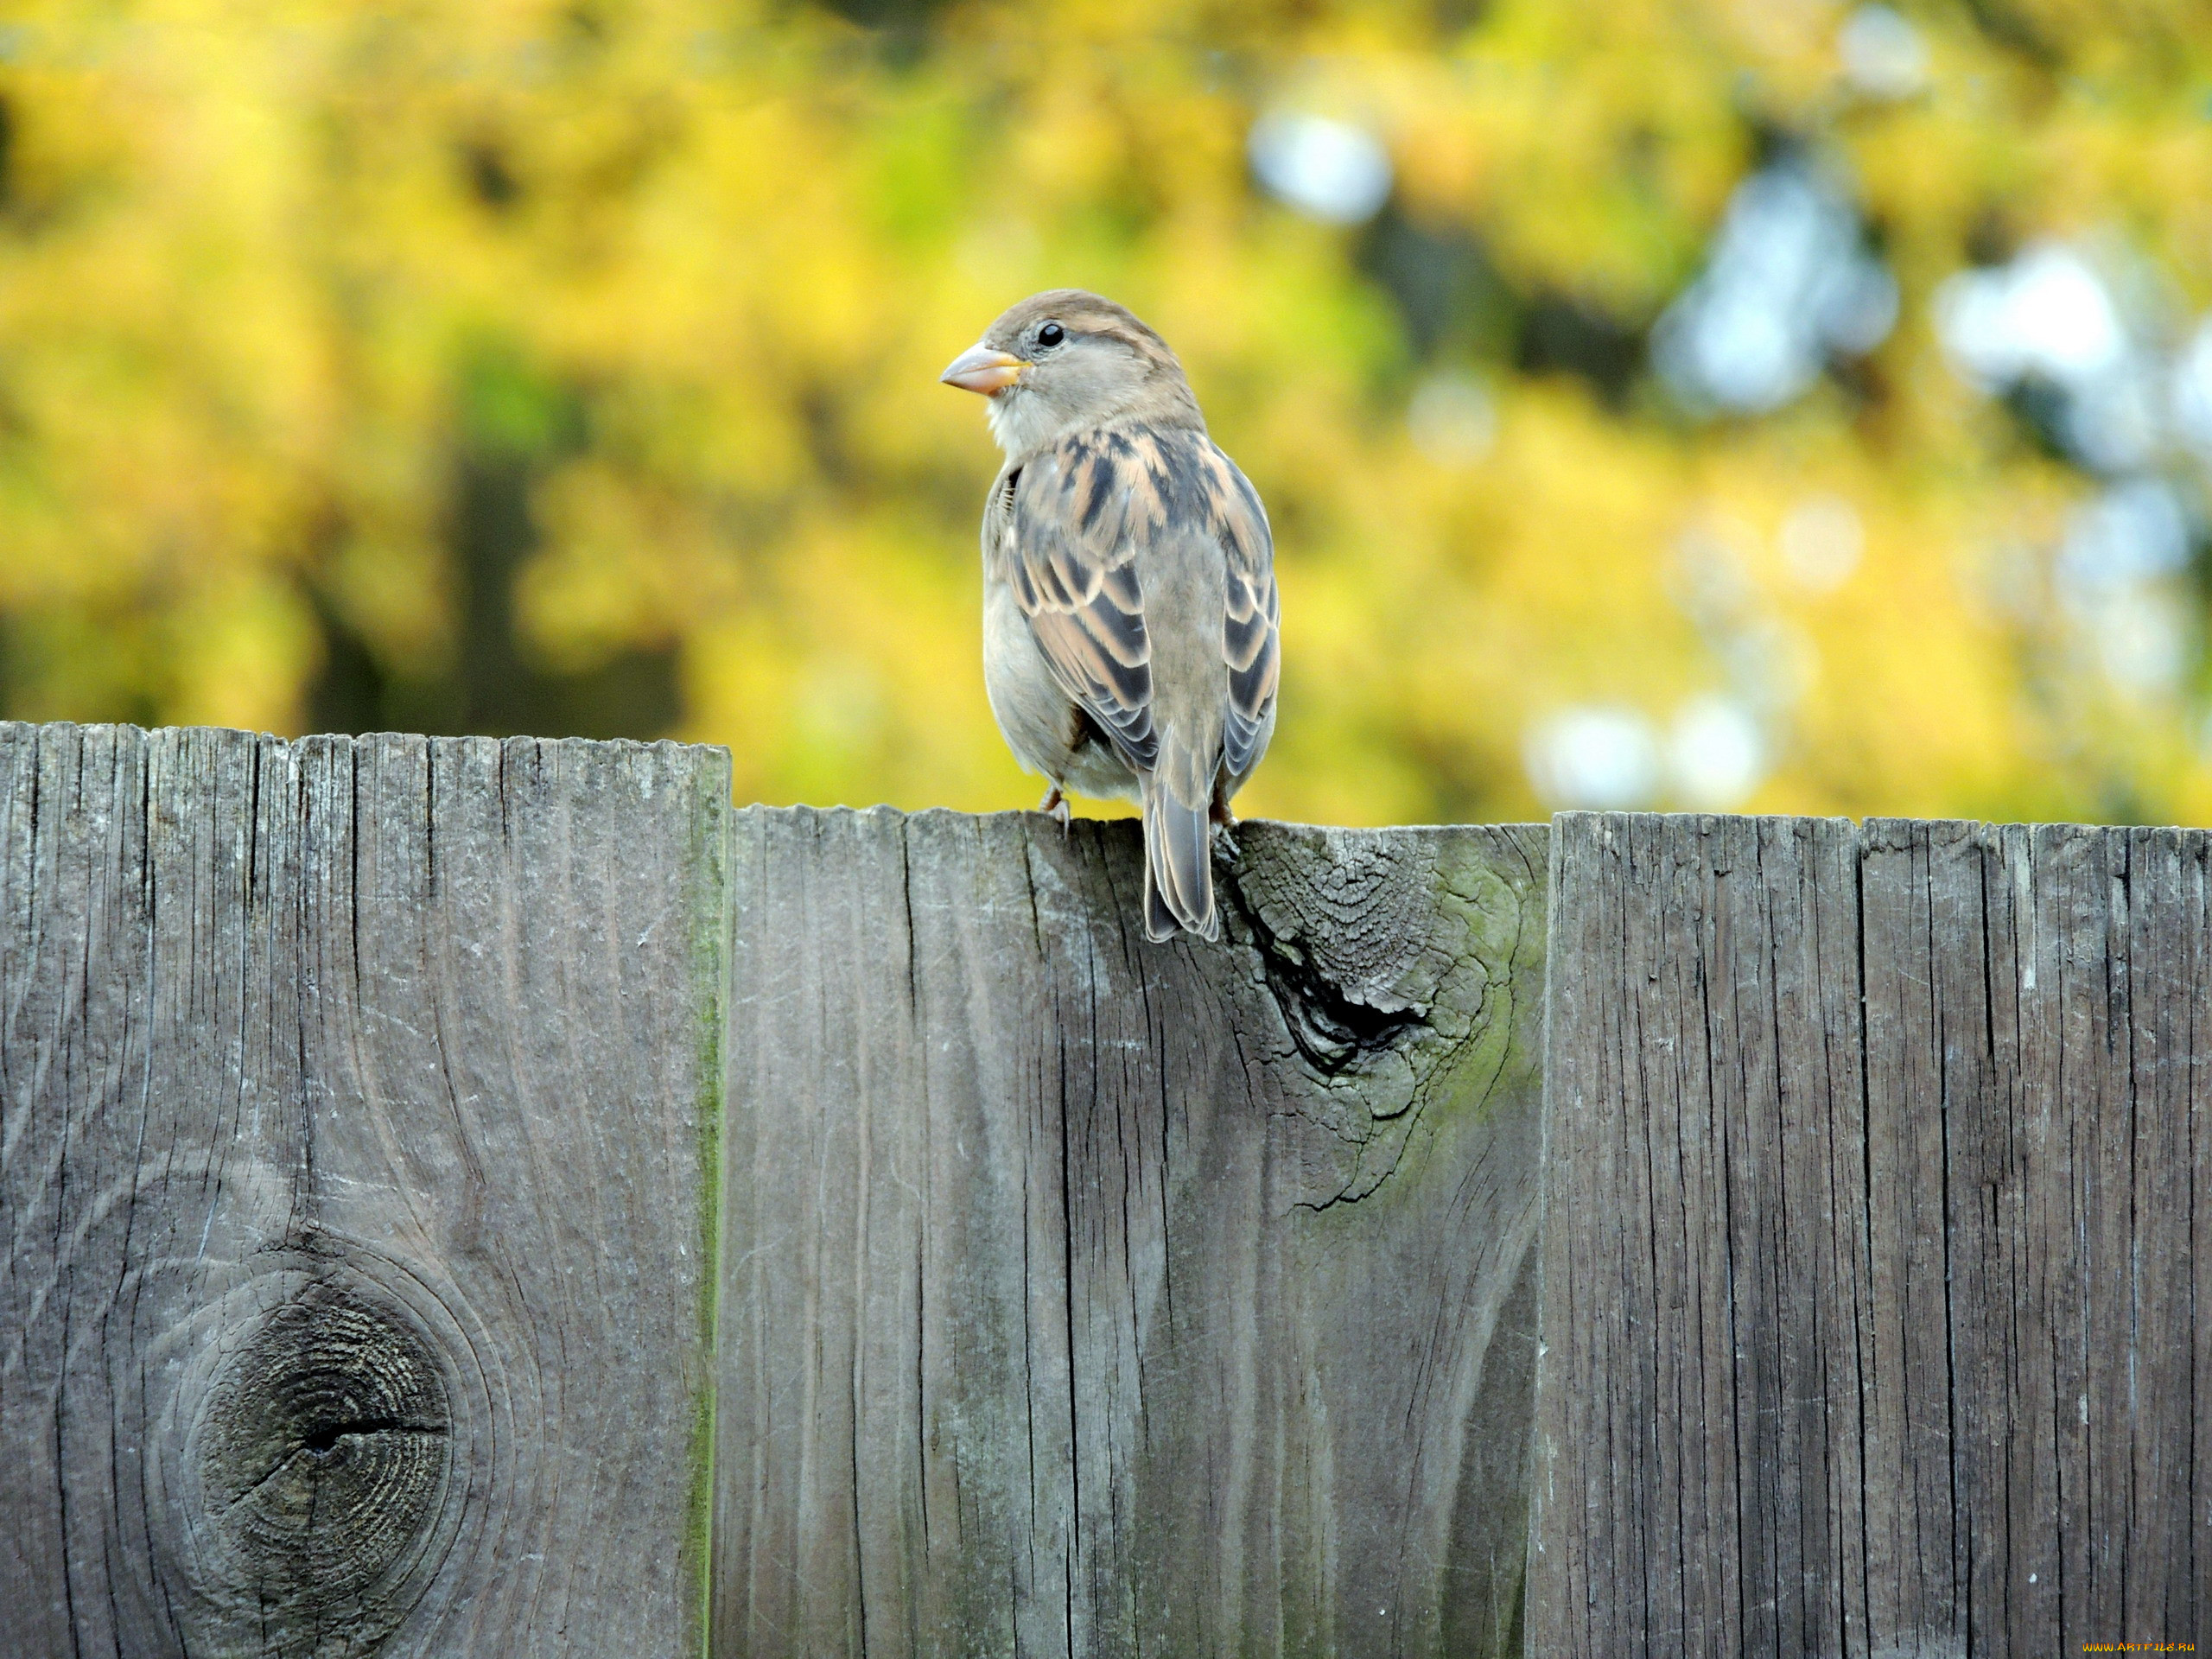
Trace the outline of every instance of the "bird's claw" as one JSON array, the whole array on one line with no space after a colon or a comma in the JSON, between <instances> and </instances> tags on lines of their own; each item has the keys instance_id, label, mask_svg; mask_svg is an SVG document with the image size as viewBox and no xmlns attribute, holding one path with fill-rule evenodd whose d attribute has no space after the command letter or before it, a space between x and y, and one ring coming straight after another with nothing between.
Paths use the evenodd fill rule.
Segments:
<instances>
[{"instance_id":1,"label":"bird's claw","mask_svg":"<svg viewBox=\"0 0 2212 1659\"><path fill-rule=\"evenodd\" d=\"M1241 859L1241 850L1234 832L1235 819L1224 816L1216 818L1212 826L1212 845L1216 855L1233 863Z\"/></svg>"},{"instance_id":2,"label":"bird's claw","mask_svg":"<svg viewBox=\"0 0 2212 1659\"><path fill-rule=\"evenodd\" d=\"M1038 810L1054 817L1059 825L1064 835L1067 832L1071 816L1071 810L1060 788L1056 785L1049 788Z\"/></svg>"}]
</instances>

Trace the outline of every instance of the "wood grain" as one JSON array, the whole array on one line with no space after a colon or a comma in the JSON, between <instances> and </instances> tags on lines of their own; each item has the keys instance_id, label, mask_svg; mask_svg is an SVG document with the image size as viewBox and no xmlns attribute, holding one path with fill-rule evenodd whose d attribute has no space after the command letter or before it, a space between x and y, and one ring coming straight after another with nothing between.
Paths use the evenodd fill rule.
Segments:
<instances>
[{"instance_id":1,"label":"wood grain","mask_svg":"<svg viewBox=\"0 0 2212 1659\"><path fill-rule=\"evenodd\" d=\"M1574 814L1541 828L1344 832L1249 823L1223 880L1224 942L1145 943L1134 827L928 813L727 810L725 758L677 747L0 727L0 1654L688 1653L743 1654L2012 1654L2195 1639L2212 1593L2212 1325L2193 1243L2207 1236L2211 838L2198 831Z\"/></svg>"},{"instance_id":2,"label":"wood grain","mask_svg":"<svg viewBox=\"0 0 2212 1659\"><path fill-rule=\"evenodd\" d=\"M1220 945L1145 942L1136 827L1001 816L750 810L734 837L730 1120L715 1544L715 1651L727 1656L1245 1652L1471 1656L1517 1650L1530 1381L1544 832L1541 828L1352 832L1244 824Z\"/></svg>"},{"instance_id":3,"label":"wood grain","mask_svg":"<svg viewBox=\"0 0 2212 1659\"><path fill-rule=\"evenodd\" d=\"M702 1647L714 1201L722 1007L727 757L678 747L384 737L282 741L225 731L2 726L0 741L0 1650L12 1655L677 1654Z\"/></svg>"},{"instance_id":4,"label":"wood grain","mask_svg":"<svg viewBox=\"0 0 2212 1659\"><path fill-rule=\"evenodd\" d=\"M2082 1650L2084 1642L2196 1642L2212 1565L2202 1446L2212 1443L2212 1348L2201 1331L2194 1245L2206 1204L2207 836L2196 831L1572 814L1555 826L1547 1092L1545 1226L1529 1604L1531 1653L2004 1655Z\"/></svg>"}]
</instances>

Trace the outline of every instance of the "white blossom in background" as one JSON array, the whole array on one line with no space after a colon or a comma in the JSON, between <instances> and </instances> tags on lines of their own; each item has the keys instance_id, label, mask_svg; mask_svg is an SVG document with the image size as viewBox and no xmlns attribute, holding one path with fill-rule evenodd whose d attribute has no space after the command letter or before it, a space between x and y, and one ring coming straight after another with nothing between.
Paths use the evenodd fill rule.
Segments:
<instances>
[{"instance_id":1,"label":"white blossom in background","mask_svg":"<svg viewBox=\"0 0 2212 1659\"><path fill-rule=\"evenodd\" d=\"M1859 6L1848 15L1839 33L1837 45L1845 78L1854 90L1869 98L1889 100L1906 99L1923 89L1928 80L1927 51L1916 29L1888 4L1871 3Z\"/></svg>"},{"instance_id":2,"label":"white blossom in background","mask_svg":"<svg viewBox=\"0 0 2212 1659\"><path fill-rule=\"evenodd\" d=\"M1696 810L1722 811L1735 809L1754 791L1764 775L1767 747L1757 715L1738 700L1711 694L1693 700L1678 712L1669 731L1666 758L1671 795L1684 806Z\"/></svg>"},{"instance_id":3,"label":"white blossom in background","mask_svg":"<svg viewBox=\"0 0 2212 1659\"><path fill-rule=\"evenodd\" d=\"M1490 393L1478 381L1463 373L1446 372L1432 376L1420 385L1408 405L1408 417L1409 434L1417 449L1429 461L1444 467L1464 467L1481 460L1494 445L1497 429L1497 411Z\"/></svg>"},{"instance_id":4,"label":"white blossom in background","mask_svg":"<svg viewBox=\"0 0 2212 1659\"><path fill-rule=\"evenodd\" d=\"M2188 516L2171 486L2158 478L2135 478L2116 484L2075 510L2069 520L2057 566L2063 593L2092 594L2177 574L2187 563L2192 542Z\"/></svg>"},{"instance_id":5,"label":"white blossom in background","mask_svg":"<svg viewBox=\"0 0 2212 1659\"><path fill-rule=\"evenodd\" d=\"M1376 136L1353 124L1313 115L1280 111L1261 118L1249 132L1248 153L1255 176L1266 191L1306 215L1332 225L1357 225L1374 217L1388 200L1393 183L1393 169L1388 153Z\"/></svg>"},{"instance_id":6,"label":"white blossom in background","mask_svg":"<svg viewBox=\"0 0 2212 1659\"><path fill-rule=\"evenodd\" d=\"M1662 315L1653 338L1655 362L1667 384L1687 406L1755 413L1778 408L1809 387L1833 353L1863 354L1878 346L1894 327L1898 308L1897 287L1886 268L1866 250L1857 212L1833 186L1802 163L1792 161L1768 167L1743 181L1732 196L1705 271Z\"/></svg>"},{"instance_id":7,"label":"white blossom in background","mask_svg":"<svg viewBox=\"0 0 2212 1659\"><path fill-rule=\"evenodd\" d=\"M1944 281L1935 295L1936 321L1942 341L1961 371L1986 391L1999 391L2033 372L2070 388L2118 368L2128 345L2117 306L2104 280L2080 254L2063 245L2046 242L2031 246L2006 264L1960 272Z\"/></svg>"},{"instance_id":8,"label":"white blossom in background","mask_svg":"<svg viewBox=\"0 0 2212 1659\"><path fill-rule=\"evenodd\" d=\"M2061 394L2055 435L2075 460L2107 474L2142 467L2154 461L2166 446L2166 375L2153 353L2135 338L2112 286L2089 259L2065 244L2042 241L2024 250L2007 264L1960 272L1943 282L1934 297L1938 335L1960 372L1986 392L2001 392L2025 382L2040 381Z\"/></svg>"},{"instance_id":9,"label":"white blossom in background","mask_svg":"<svg viewBox=\"0 0 2212 1659\"><path fill-rule=\"evenodd\" d=\"M1798 587L1812 594L1828 594L1840 588L1857 569L1864 551L1864 531L1859 515L1848 501L1833 494L1810 496L1792 507L1780 526L1779 544L1784 569Z\"/></svg>"},{"instance_id":10,"label":"white blossom in background","mask_svg":"<svg viewBox=\"0 0 2212 1659\"><path fill-rule=\"evenodd\" d=\"M1526 736L1524 759L1529 776L1540 798L1554 809L1623 810L1647 806L1654 802L1661 779L1660 746L1650 721L1633 709L1608 706L1583 706L1560 710L1536 724Z\"/></svg>"},{"instance_id":11,"label":"white blossom in background","mask_svg":"<svg viewBox=\"0 0 2212 1659\"><path fill-rule=\"evenodd\" d=\"M2160 406L2158 377L2152 363L2133 359L2126 372L2104 376L2078 389L2066 410L2064 437L2069 448L2088 466L2107 474L2143 467L2155 460L2166 447L2166 420Z\"/></svg>"},{"instance_id":12,"label":"white blossom in background","mask_svg":"<svg viewBox=\"0 0 2212 1659\"><path fill-rule=\"evenodd\" d=\"M2181 445L2212 457L2212 319L2169 357L2155 301L2140 297L2141 283L2114 284L2097 262L2065 243L2031 244L2005 264L1955 274L1936 293L1938 335L1961 375L1989 393L2033 386L2046 399L2039 423L2077 463L2108 481L2072 514L2052 563L2053 591L2060 613L2104 676L2119 690L2139 696L2173 694L2186 677L2194 645L2191 603L2181 580L2200 537L2190 510L2168 474Z\"/></svg>"},{"instance_id":13,"label":"white blossom in background","mask_svg":"<svg viewBox=\"0 0 2212 1659\"><path fill-rule=\"evenodd\" d=\"M2064 612L2088 638L2105 677L2121 690L2140 695L2166 692L2177 689L2189 664L2190 629L2184 601L2177 579L2188 563L2194 537L2188 514L2171 485L2157 478L2135 478L2112 486L2075 511L2056 560L2057 588Z\"/></svg>"}]
</instances>

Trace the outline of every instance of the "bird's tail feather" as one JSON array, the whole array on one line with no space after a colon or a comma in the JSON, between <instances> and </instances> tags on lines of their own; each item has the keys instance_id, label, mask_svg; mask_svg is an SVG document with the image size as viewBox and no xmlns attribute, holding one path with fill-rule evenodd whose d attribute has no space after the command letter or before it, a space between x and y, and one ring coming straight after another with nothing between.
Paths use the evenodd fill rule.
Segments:
<instances>
[{"instance_id":1,"label":"bird's tail feather","mask_svg":"<svg viewBox=\"0 0 2212 1659\"><path fill-rule=\"evenodd\" d=\"M1143 823L1147 857L1145 891L1147 934L1155 943L1173 938L1179 926L1210 942L1219 938L1219 925L1212 881L1209 803L1203 799L1196 805L1185 804L1156 773L1143 779Z\"/></svg>"}]
</instances>

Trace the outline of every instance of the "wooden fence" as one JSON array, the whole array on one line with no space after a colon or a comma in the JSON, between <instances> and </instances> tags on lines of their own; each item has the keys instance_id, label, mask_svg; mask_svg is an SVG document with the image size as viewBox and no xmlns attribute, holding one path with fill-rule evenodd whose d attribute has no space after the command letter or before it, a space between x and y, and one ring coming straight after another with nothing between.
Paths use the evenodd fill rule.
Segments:
<instances>
[{"instance_id":1,"label":"wooden fence","mask_svg":"<svg viewBox=\"0 0 2212 1659\"><path fill-rule=\"evenodd\" d=\"M1354 831L1243 825L1219 946L1145 943L1133 827L1014 815L730 810L726 756L681 746L0 727L0 1656L412 1655L2009 1654L2197 1637L2212 1528L2212 1319L2196 1319L2208 843L2196 832L1572 815L1544 826Z\"/></svg>"},{"instance_id":2,"label":"wooden fence","mask_svg":"<svg viewBox=\"0 0 2212 1659\"><path fill-rule=\"evenodd\" d=\"M1529 1632L1531 1653L2080 1654L2089 1643L2207 1643L2212 1550L2212 1246L2199 1265L2193 1241L2212 1238L2212 838L2197 830L1572 815L1558 830L1549 1016L1547 1206Z\"/></svg>"}]
</instances>

